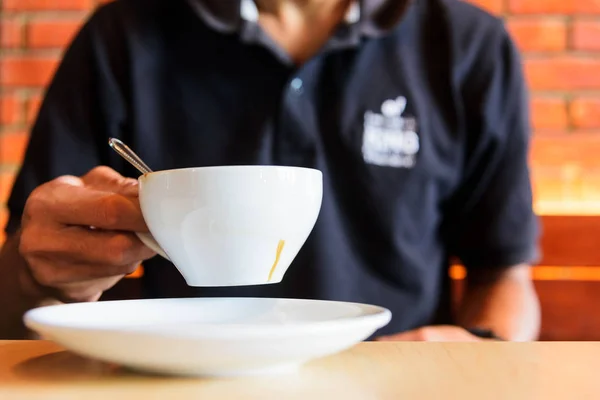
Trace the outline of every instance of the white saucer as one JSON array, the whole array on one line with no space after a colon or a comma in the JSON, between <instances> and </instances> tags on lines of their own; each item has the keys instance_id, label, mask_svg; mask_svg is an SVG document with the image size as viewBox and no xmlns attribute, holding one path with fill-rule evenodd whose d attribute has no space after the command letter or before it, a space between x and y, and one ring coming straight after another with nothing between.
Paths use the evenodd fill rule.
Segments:
<instances>
[{"instance_id":1,"label":"white saucer","mask_svg":"<svg viewBox=\"0 0 600 400\"><path fill-rule=\"evenodd\" d=\"M293 370L309 360L342 351L367 338L390 321L392 312L381 307L354 303L310 300L251 298L195 298L116 301L71 304L38 308L30 311L24 317L26 325L40 334L43 338L52 340L75 353L139 370L163 374L225 376L265 373Z\"/></svg>"}]
</instances>

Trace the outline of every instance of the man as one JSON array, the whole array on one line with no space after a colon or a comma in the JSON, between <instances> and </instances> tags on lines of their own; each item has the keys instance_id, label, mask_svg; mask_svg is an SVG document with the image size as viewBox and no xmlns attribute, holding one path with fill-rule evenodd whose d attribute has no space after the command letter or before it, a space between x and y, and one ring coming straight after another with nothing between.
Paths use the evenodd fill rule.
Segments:
<instances>
[{"instance_id":1,"label":"man","mask_svg":"<svg viewBox=\"0 0 600 400\"><path fill-rule=\"evenodd\" d=\"M532 210L527 158L529 130L525 89L518 54L500 21L474 7L454 0L419 0L411 2L388 0L237 0L121 0L99 9L74 40L50 87L35 126L23 166L10 199L9 239L0 257L0 336L21 337L27 335L19 319L25 310L43 303L96 300L144 260L143 288L147 297L216 296L258 296L332 299L380 304L393 310L393 321L376 335L380 340L529 340L537 338L540 311L527 266L536 259L537 223ZM145 248L131 232L146 230L137 201L136 172L108 148L107 137L117 137L132 146L153 169L230 164L275 164L314 167L324 172L324 196L321 214L311 235L281 284L238 288L189 288L174 267ZM458 257L468 269L468 287L457 315L450 310L447 271L451 257Z\"/></svg>"}]
</instances>

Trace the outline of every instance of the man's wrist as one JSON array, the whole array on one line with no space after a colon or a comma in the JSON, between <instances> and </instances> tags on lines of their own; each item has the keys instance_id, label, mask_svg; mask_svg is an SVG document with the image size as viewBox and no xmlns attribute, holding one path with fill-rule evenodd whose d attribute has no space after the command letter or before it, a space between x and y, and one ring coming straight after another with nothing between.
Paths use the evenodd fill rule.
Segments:
<instances>
[{"instance_id":1,"label":"man's wrist","mask_svg":"<svg viewBox=\"0 0 600 400\"><path fill-rule=\"evenodd\" d=\"M52 304L55 300L49 299L49 297L37 283L30 274L26 260L22 256L19 251L19 238L18 234L10 237L5 243L0 252L0 311L0 339L28 339L36 337L25 326L23 322L23 314L30 309L43 305Z\"/></svg>"}]
</instances>

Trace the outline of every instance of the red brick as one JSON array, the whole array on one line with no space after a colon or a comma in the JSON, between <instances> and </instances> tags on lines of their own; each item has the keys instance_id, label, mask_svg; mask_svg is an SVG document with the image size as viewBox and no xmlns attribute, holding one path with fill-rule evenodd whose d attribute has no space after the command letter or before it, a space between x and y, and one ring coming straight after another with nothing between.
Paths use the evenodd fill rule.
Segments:
<instances>
[{"instance_id":1,"label":"red brick","mask_svg":"<svg viewBox=\"0 0 600 400\"><path fill-rule=\"evenodd\" d=\"M27 100L26 113L26 119L27 123L32 123L37 117L37 115L43 99L41 95L36 95L31 97Z\"/></svg>"},{"instance_id":2,"label":"red brick","mask_svg":"<svg viewBox=\"0 0 600 400\"><path fill-rule=\"evenodd\" d=\"M576 20L573 22L572 33L572 46L574 50L591 51L600 51L600 20Z\"/></svg>"},{"instance_id":3,"label":"red brick","mask_svg":"<svg viewBox=\"0 0 600 400\"><path fill-rule=\"evenodd\" d=\"M575 128L584 129L595 129L600 128L600 97L580 97L572 101L570 107L570 114L572 123Z\"/></svg>"},{"instance_id":4,"label":"red brick","mask_svg":"<svg viewBox=\"0 0 600 400\"><path fill-rule=\"evenodd\" d=\"M0 124L14 124L20 122L20 115L21 103L17 97L12 95L2 95L0 98Z\"/></svg>"},{"instance_id":5,"label":"red brick","mask_svg":"<svg viewBox=\"0 0 600 400\"><path fill-rule=\"evenodd\" d=\"M11 172L5 171L0 173L0 208L3 208L10 194L16 176L16 172Z\"/></svg>"},{"instance_id":6,"label":"red brick","mask_svg":"<svg viewBox=\"0 0 600 400\"><path fill-rule=\"evenodd\" d=\"M567 106L565 100L559 97L533 97L531 101L531 111L532 125L535 130L551 130L555 131L562 130L566 130L568 126Z\"/></svg>"},{"instance_id":7,"label":"red brick","mask_svg":"<svg viewBox=\"0 0 600 400\"><path fill-rule=\"evenodd\" d=\"M487 11L493 14L499 14L503 13L504 9L504 0L467 0L471 3L478 6Z\"/></svg>"},{"instance_id":8,"label":"red brick","mask_svg":"<svg viewBox=\"0 0 600 400\"><path fill-rule=\"evenodd\" d=\"M3 0L3 7L5 11L43 11L66 10L86 10L92 7L92 0Z\"/></svg>"},{"instance_id":9,"label":"red brick","mask_svg":"<svg viewBox=\"0 0 600 400\"><path fill-rule=\"evenodd\" d=\"M555 166L559 167L567 164L579 166L583 168L600 168L600 132L596 132L576 133L565 135L542 135L533 137L530 156L531 162L534 167L540 167Z\"/></svg>"},{"instance_id":10,"label":"red brick","mask_svg":"<svg viewBox=\"0 0 600 400\"><path fill-rule=\"evenodd\" d=\"M508 12L515 14L562 14L566 15L579 14L600 14L600 0L516 0L508 0Z\"/></svg>"},{"instance_id":11,"label":"red brick","mask_svg":"<svg viewBox=\"0 0 600 400\"><path fill-rule=\"evenodd\" d=\"M18 164L22 161L28 142L28 135L24 132L14 132L8 133L0 134L0 164Z\"/></svg>"},{"instance_id":12,"label":"red brick","mask_svg":"<svg viewBox=\"0 0 600 400\"><path fill-rule=\"evenodd\" d=\"M80 27L82 22L81 20L34 20L29 23L27 27L27 46L31 48L64 48L69 44Z\"/></svg>"},{"instance_id":13,"label":"red brick","mask_svg":"<svg viewBox=\"0 0 600 400\"><path fill-rule=\"evenodd\" d=\"M20 57L8 56L0 61L0 85L9 86L43 86L47 85L52 77L58 62L58 58Z\"/></svg>"},{"instance_id":14,"label":"red brick","mask_svg":"<svg viewBox=\"0 0 600 400\"><path fill-rule=\"evenodd\" d=\"M22 46L22 40L23 26L21 22L16 20L8 19L2 19L0 22L0 48L17 48Z\"/></svg>"},{"instance_id":15,"label":"red brick","mask_svg":"<svg viewBox=\"0 0 600 400\"><path fill-rule=\"evenodd\" d=\"M510 18L507 22L507 26L512 36L522 51L562 51L566 49L567 43L567 30L565 21L557 18L527 17L523 18Z\"/></svg>"},{"instance_id":16,"label":"red brick","mask_svg":"<svg viewBox=\"0 0 600 400\"><path fill-rule=\"evenodd\" d=\"M548 57L531 59L525 60L525 71L530 87L537 90L579 90L600 89L600 58L594 57L561 56L559 57Z\"/></svg>"}]
</instances>

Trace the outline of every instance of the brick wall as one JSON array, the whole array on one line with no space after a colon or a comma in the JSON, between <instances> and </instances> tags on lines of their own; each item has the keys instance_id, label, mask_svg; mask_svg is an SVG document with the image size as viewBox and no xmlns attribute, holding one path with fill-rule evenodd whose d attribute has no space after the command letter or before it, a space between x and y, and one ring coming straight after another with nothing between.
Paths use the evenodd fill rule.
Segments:
<instances>
[{"instance_id":1,"label":"brick wall","mask_svg":"<svg viewBox=\"0 0 600 400\"><path fill-rule=\"evenodd\" d=\"M49 81L61 57L62 52L79 28L82 22L102 0L0 0L0 163L0 243L2 239L2 228L7 218L5 204L26 145L28 131L33 120L35 119L45 86Z\"/></svg>"},{"instance_id":2,"label":"brick wall","mask_svg":"<svg viewBox=\"0 0 600 400\"><path fill-rule=\"evenodd\" d=\"M532 122L535 132L532 154L533 175L537 207L544 212L570 212L565 199L574 200L579 211L600 198L600 169L600 109L600 0L473 0L491 12L505 17L509 28L524 54L525 71L532 91ZM82 21L101 0L0 0L1 7L0 24L0 227L7 218L4 204L24 150L31 121L35 118L42 94L60 58L62 50L73 36Z\"/></svg>"}]
</instances>

